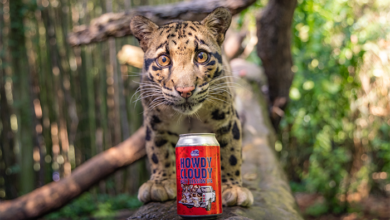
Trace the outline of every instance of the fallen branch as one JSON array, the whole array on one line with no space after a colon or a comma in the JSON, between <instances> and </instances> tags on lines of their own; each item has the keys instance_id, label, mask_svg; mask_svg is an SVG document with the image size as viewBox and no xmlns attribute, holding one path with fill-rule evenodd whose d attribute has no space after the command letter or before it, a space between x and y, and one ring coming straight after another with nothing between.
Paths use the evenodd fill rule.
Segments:
<instances>
[{"instance_id":1,"label":"fallen branch","mask_svg":"<svg viewBox=\"0 0 390 220\"><path fill-rule=\"evenodd\" d=\"M237 14L255 2L255 0L204 0L202 1L198 1L182 2L174 4L170 4L157 6L143 6L127 12L117 13L106 13L97 18L93 19L89 26L76 26L68 36L68 43L72 46L79 46L104 41L111 37L122 37L132 35L129 25L130 23L130 19L135 15L143 15L158 24L162 24L176 19L198 21L202 20L204 18L217 7L227 7L233 15Z\"/></svg>"},{"instance_id":2,"label":"fallen branch","mask_svg":"<svg viewBox=\"0 0 390 220\"><path fill-rule=\"evenodd\" d=\"M59 209L94 185L98 182L119 169L127 166L133 163L145 155L145 129L142 127L128 139L118 145L107 150L99 154L86 162L73 171L71 175L57 182L53 182L35 190L30 193L11 201L0 202L0 220L23 219L35 219L54 210Z\"/></svg>"},{"instance_id":3,"label":"fallen branch","mask_svg":"<svg viewBox=\"0 0 390 220\"><path fill-rule=\"evenodd\" d=\"M142 69L144 60L144 53L140 47L138 47L130 45L124 45L120 51L118 52L117 57L120 64L125 64L129 65Z\"/></svg>"}]
</instances>

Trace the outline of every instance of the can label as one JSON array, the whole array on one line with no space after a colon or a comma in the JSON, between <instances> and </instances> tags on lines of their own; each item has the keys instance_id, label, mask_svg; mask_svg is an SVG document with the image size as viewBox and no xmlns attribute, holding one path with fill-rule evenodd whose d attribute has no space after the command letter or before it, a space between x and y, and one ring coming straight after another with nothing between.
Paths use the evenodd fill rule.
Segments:
<instances>
[{"instance_id":1,"label":"can label","mask_svg":"<svg viewBox=\"0 0 390 220\"><path fill-rule=\"evenodd\" d=\"M177 210L179 215L188 216L201 216L214 215L222 213L221 186L220 155L220 146L181 146L176 148L176 164L177 186Z\"/></svg>"}]
</instances>

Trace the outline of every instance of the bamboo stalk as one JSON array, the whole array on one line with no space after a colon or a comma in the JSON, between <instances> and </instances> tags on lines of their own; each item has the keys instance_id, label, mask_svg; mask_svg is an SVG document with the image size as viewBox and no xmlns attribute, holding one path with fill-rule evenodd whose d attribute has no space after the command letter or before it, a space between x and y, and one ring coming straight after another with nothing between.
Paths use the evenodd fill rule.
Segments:
<instances>
[{"instance_id":1,"label":"bamboo stalk","mask_svg":"<svg viewBox=\"0 0 390 220\"><path fill-rule=\"evenodd\" d=\"M9 8L8 2L4 4L0 4L0 58L2 62L2 65L0 65L0 117L2 128L0 133L1 141L0 145L0 149L2 153L1 158L2 163L1 165L0 174L4 179L4 183L3 187L5 195L1 195L0 198L12 199L17 197L16 183L15 185L17 176L11 172L6 170L10 168L15 164L16 160L15 155L13 149L15 142L15 136L14 132L11 127L10 117L13 113L12 104L9 95L11 93L11 89L9 80L10 76L6 74L5 64L9 63L9 58L3 55L6 51L7 43L5 40L8 36L9 24L9 19L3 19L6 14L4 9L8 10Z\"/></svg>"},{"instance_id":2,"label":"bamboo stalk","mask_svg":"<svg viewBox=\"0 0 390 220\"><path fill-rule=\"evenodd\" d=\"M10 2L10 17L11 21L10 38L10 48L12 60L12 65L14 81L14 96L18 103L14 105L17 113L17 141L18 139L17 147L19 154L19 164L21 164L20 180L22 193L27 193L34 189L34 182L33 161L32 155L33 153L33 120L32 122L33 114L33 107L30 88L31 85L30 72L28 65L24 31L25 31L24 18L21 14L24 6L22 0L14 0Z\"/></svg>"}]
</instances>

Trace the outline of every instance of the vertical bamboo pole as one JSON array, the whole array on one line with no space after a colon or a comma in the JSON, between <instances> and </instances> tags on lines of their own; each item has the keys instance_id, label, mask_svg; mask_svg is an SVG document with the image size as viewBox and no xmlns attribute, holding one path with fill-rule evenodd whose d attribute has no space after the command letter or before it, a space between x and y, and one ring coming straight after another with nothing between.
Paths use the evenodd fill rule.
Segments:
<instances>
[{"instance_id":1,"label":"vertical bamboo pole","mask_svg":"<svg viewBox=\"0 0 390 220\"><path fill-rule=\"evenodd\" d=\"M17 123L17 131L18 143L16 148L20 156L18 161L21 165L20 179L21 185L21 193L27 193L34 189L33 152L33 126L32 117L33 107L30 88L30 76L28 67L28 63L26 55L25 37L24 34L25 28L23 19L25 18L23 13L24 7L22 0L12 0L10 3L10 17L11 21L10 38L10 48L12 60L12 65L14 80L14 96L16 101L14 105L17 113L16 117Z\"/></svg>"},{"instance_id":2,"label":"vertical bamboo pole","mask_svg":"<svg viewBox=\"0 0 390 220\"><path fill-rule=\"evenodd\" d=\"M75 57L73 55L69 46L66 41L68 31L71 30L72 24L72 5L71 1L61 0L60 3L62 8L58 10L59 14L58 18L61 22L60 23L62 30L62 46L64 49L64 54L62 57L62 61L66 75L66 80L70 83L64 84L64 92L68 108L68 115L70 119L68 129L69 133L68 137L69 141L69 146L68 157L71 168L76 168L75 142L76 136L79 119L77 111L76 92L74 80L73 76L76 74L77 67L74 62L72 66L71 61L75 61Z\"/></svg>"},{"instance_id":3,"label":"vertical bamboo pole","mask_svg":"<svg viewBox=\"0 0 390 220\"><path fill-rule=\"evenodd\" d=\"M52 109L55 113L55 117L50 120L50 132L52 143L52 158L53 178L56 182L63 173L63 168L64 158L61 152L61 148L63 148L60 136L61 127L63 126L61 123L61 118L63 114L63 94L61 90L61 78L62 70L59 59L58 54L57 42L55 25L50 4L49 3L43 11L42 9L42 16L46 31L46 48L47 52L50 56L47 57L48 63L51 66L48 69L47 75L51 77L52 81L52 90L50 90L49 96L51 96L52 102L48 105L52 105Z\"/></svg>"},{"instance_id":4,"label":"vertical bamboo pole","mask_svg":"<svg viewBox=\"0 0 390 220\"><path fill-rule=\"evenodd\" d=\"M96 126L95 117L96 119L95 112L94 87L93 82L93 74L94 68L93 68L91 56L95 46L93 45L89 45L84 48L83 53L84 54L83 58L84 72L86 85L87 103L88 125L89 134L90 138L90 149L91 157L96 155L95 138ZM89 18L90 10L88 6L91 2L84 0L83 3L84 14L85 12L83 23L89 23Z\"/></svg>"},{"instance_id":5,"label":"vertical bamboo pole","mask_svg":"<svg viewBox=\"0 0 390 220\"><path fill-rule=\"evenodd\" d=\"M97 101L99 103L98 110L99 119L100 125L102 132L102 136L103 142L101 148L98 149L98 152L105 150L110 146L112 146L111 136L109 130L107 100L108 102L107 95L107 91L108 87L107 82L108 77L105 70L106 70L105 65L106 67L105 60L106 55L103 51L107 51L107 43L100 43L98 47L102 53L98 53L95 57L97 61L99 68L99 87L98 85L99 91L96 93L98 94ZM99 184L99 188L101 193L106 193L106 182L102 180Z\"/></svg>"},{"instance_id":6,"label":"vertical bamboo pole","mask_svg":"<svg viewBox=\"0 0 390 220\"><path fill-rule=\"evenodd\" d=\"M136 100L137 97L134 97L131 101L130 99L134 94L139 85L133 81L139 81L140 79L139 75L141 74L141 70L137 68L133 67L128 67L127 74L129 75L127 84L128 90L127 88L126 98L128 111L128 115L131 127L131 134L135 131L141 126L143 122L142 111L142 105L140 101L136 102L130 102ZM138 161L130 166L129 171L130 169L130 174L127 181L128 181L129 192L132 194L136 194L141 184L149 179L150 174L146 166L146 157L145 159ZM129 37L126 43L133 45L137 43L134 37ZM140 6L146 3L141 1L138 5L131 5L134 7ZM151 5L155 4L151 1Z\"/></svg>"},{"instance_id":7,"label":"vertical bamboo pole","mask_svg":"<svg viewBox=\"0 0 390 220\"><path fill-rule=\"evenodd\" d=\"M63 114L61 115L60 128L60 134L62 145L64 161L64 175L66 176L71 173L72 165L75 166L74 143L74 137L77 129L78 119L76 104L74 100L73 95L71 91L71 68L69 63L69 59L70 54L69 47L66 42L66 37L68 29L68 19L67 21L69 15L65 9L71 5L68 0L66 4L64 1L60 1L59 7L55 8L55 18L54 16L56 31L57 47L59 52L58 55L60 60L61 82L61 90L64 97Z\"/></svg>"},{"instance_id":8,"label":"vertical bamboo pole","mask_svg":"<svg viewBox=\"0 0 390 220\"><path fill-rule=\"evenodd\" d=\"M37 72L38 74L38 83L40 86L40 105L42 109L42 117L41 121L42 125L42 133L45 145L41 151L41 170L44 174L44 183L48 183L52 181L51 175L52 171L51 162L52 156L52 152L51 148L52 144L50 130L50 120L54 117L52 109L50 98L51 90L46 85L46 83L50 78L45 77L48 73L47 57L46 42L46 35L45 37L46 30L42 20L42 15L41 11L37 11L35 14L36 29L37 35L37 41L35 46L37 53L37 63L39 67ZM38 7L42 6L38 4ZM51 83L48 84L51 85Z\"/></svg>"},{"instance_id":9,"label":"vertical bamboo pole","mask_svg":"<svg viewBox=\"0 0 390 220\"><path fill-rule=\"evenodd\" d=\"M44 173L41 172L41 149L44 148L44 143L42 135L42 125L40 121L42 117L42 110L39 99L40 93L37 65L37 54L35 48L34 43L38 41L36 39L37 34L35 30L35 24L34 19L25 19L25 26L27 27L27 31L25 31L26 46L27 52L29 70L30 82L30 95L33 103L32 110L31 108L32 114L33 130L31 131L33 136L33 141L34 147L32 156L34 161L33 168L35 172L34 174L37 181L34 185L35 187L39 187L45 184L44 177ZM33 11L30 12L33 13Z\"/></svg>"},{"instance_id":10,"label":"vertical bamboo pole","mask_svg":"<svg viewBox=\"0 0 390 220\"><path fill-rule=\"evenodd\" d=\"M108 93L111 97L110 100L111 110L109 114L113 119L111 124L111 128L115 131L114 132L113 144L118 144L122 139L121 129L123 132L123 124L120 119L121 115L120 106L120 94L119 80L116 59L116 54L115 39L111 38L108 40L109 52L109 63L107 72L109 76L107 80L113 85L108 88ZM122 191L123 185L122 187L123 176L121 171L115 173L115 189L114 191L118 192ZM106 0L106 8L107 12L112 12L113 5L111 0ZM127 129L127 135L128 133L128 128L124 128Z\"/></svg>"},{"instance_id":11,"label":"vertical bamboo pole","mask_svg":"<svg viewBox=\"0 0 390 220\"><path fill-rule=\"evenodd\" d=\"M17 191L16 187L17 177L11 170L11 168L16 162L15 154L13 150L15 143L15 135L11 125L11 115L13 114L12 105L13 100L12 93L11 78L10 71L6 71L6 66L9 62L9 59L6 48L7 44L6 40L8 38L9 28L9 15L7 11L9 11L9 3L4 0L0 6L0 80L0 118L2 126L0 133L1 140L0 145L1 154L0 158L0 181L3 182L3 190L1 188L0 199L12 199L17 197Z\"/></svg>"}]
</instances>

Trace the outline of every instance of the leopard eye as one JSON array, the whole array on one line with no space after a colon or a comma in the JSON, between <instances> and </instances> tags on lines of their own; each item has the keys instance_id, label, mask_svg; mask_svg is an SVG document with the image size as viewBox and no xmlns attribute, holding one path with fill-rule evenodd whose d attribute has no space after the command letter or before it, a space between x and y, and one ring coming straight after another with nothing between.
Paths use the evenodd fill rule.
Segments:
<instances>
[{"instance_id":1,"label":"leopard eye","mask_svg":"<svg viewBox=\"0 0 390 220\"><path fill-rule=\"evenodd\" d=\"M201 52L197 53L196 57L196 61L201 64L201 63L205 63L208 59L208 54L205 52Z\"/></svg>"},{"instance_id":2,"label":"leopard eye","mask_svg":"<svg viewBox=\"0 0 390 220\"><path fill-rule=\"evenodd\" d=\"M160 65L162 67L168 66L171 62L170 58L169 57L165 55L162 55L158 57L157 61L158 65Z\"/></svg>"}]
</instances>

